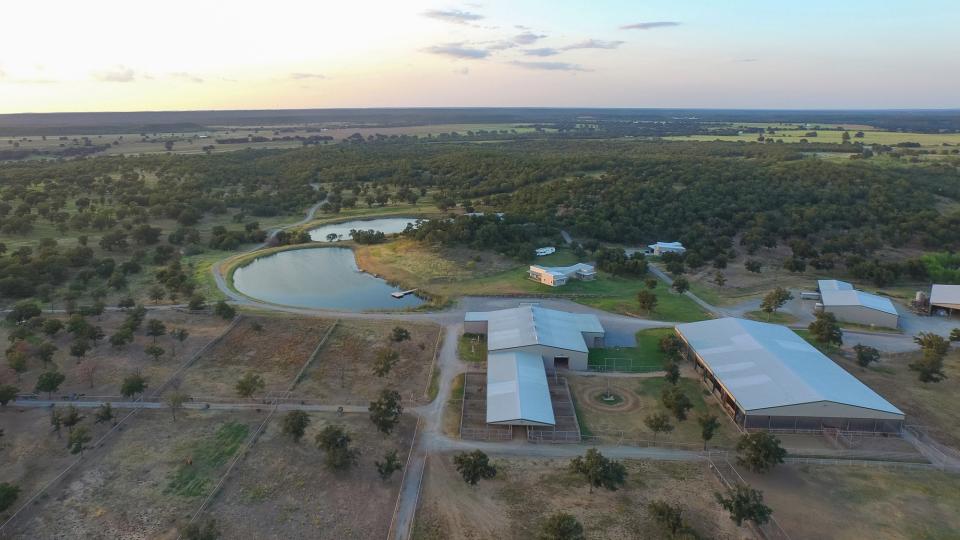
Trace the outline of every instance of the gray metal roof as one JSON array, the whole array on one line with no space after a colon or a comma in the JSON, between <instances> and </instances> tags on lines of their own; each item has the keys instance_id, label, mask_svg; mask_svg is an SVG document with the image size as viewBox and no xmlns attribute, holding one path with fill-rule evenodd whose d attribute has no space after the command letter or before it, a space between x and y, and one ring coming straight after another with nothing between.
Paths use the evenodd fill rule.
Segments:
<instances>
[{"instance_id":1,"label":"gray metal roof","mask_svg":"<svg viewBox=\"0 0 960 540\"><path fill-rule=\"evenodd\" d=\"M847 372L791 330L783 326L735 318L725 318L677 325L678 331L745 411L819 402L830 402L879 411L903 416L902 412Z\"/></svg>"},{"instance_id":2,"label":"gray metal roof","mask_svg":"<svg viewBox=\"0 0 960 540\"><path fill-rule=\"evenodd\" d=\"M539 355L521 351L494 352L488 355L487 374L487 400L486 419L487 423L517 423L547 425L555 425L555 418L543 361Z\"/></svg>"},{"instance_id":3,"label":"gray metal roof","mask_svg":"<svg viewBox=\"0 0 960 540\"><path fill-rule=\"evenodd\" d=\"M829 290L821 290L821 302L825 307L840 306L859 306L875 310L894 315L898 315L897 311L890 299L876 295L857 290Z\"/></svg>"},{"instance_id":4,"label":"gray metal roof","mask_svg":"<svg viewBox=\"0 0 960 540\"><path fill-rule=\"evenodd\" d=\"M960 305L960 285L951 285L933 284L930 297L930 303L937 305Z\"/></svg>"},{"instance_id":5,"label":"gray metal roof","mask_svg":"<svg viewBox=\"0 0 960 540\"><path fill-rule=\"evenodd\" d=\"M548 309L537 306L523 306L515 308L486 312L469 312L465 314L465 321L487 321L487 344L489 352L533 345L543 345L572 351L587 352L588 349L581 332L599 333L603 334L604 330L597 317L592 314L580 314Z\"/></svg>"},{"instance_id":6,"label":"gray metal roof","mask_svg":"<svg viewBox=\"0 0 960 540\"><path fill-rule=\"evenodd\" d=\"M828 290L853 290L854 288L852 284L848 282L837 280L818 280L818 287L821 292Z\"/></svg>"}]
</instances>

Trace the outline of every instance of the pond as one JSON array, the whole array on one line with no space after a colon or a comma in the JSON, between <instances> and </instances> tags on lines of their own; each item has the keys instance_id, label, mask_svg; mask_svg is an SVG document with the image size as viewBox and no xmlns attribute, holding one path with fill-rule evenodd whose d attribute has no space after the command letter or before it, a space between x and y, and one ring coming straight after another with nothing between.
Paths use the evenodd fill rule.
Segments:
<instances>
[{"instance_id":1,"label":"pond","mask_svg":"<svg viewBox=\"0 0 960 540\"><path fill-rule=\"evenodd\" d=\"M349 239L351 230L373 230L382 232L388 235L402 232L408 225L416 222L418 218L404 217L393 217L364 220L356 220L326 225L310 230L311 240L321 242L329 242L328 235L333 234L338 235L338 240Z\"/></svg>"},{"instance_id":2,"label":"pond","mask_svg":"<svg viewBox=\"0 0 960 540\"><path fill-rule=\"evenodd\" d=\"M359 270L352 250L345 248L313 248L284 251L257 259L245 266L236 269L233 275L233 284L238 291L250 297L278 304L300 307L352 311L411 308L425 303L422 299L412 294L399 299L392 297L391 293L401 290L381 279Z\"/></svg>"}]
</instances>

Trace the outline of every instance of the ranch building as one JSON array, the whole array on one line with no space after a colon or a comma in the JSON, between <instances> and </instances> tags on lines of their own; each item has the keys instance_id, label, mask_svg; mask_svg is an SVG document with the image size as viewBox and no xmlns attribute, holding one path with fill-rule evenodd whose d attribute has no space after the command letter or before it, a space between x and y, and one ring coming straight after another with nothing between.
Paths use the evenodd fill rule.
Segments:
<instances>
[{"instance_id":1,"label":"ranch building","mask_svg":"<svg viewBox=\"0 0 960 540\"><path fill-rule=\"evenodd\" d=\"M818 431L833 429L841 431L898 434L904 422L904 413L866 386L787 327L737 318L723 318L677 325L676 333L685 345L685 351L707 387L720 401L723 408L743 430Z\"/></svg>"}]
</instances>

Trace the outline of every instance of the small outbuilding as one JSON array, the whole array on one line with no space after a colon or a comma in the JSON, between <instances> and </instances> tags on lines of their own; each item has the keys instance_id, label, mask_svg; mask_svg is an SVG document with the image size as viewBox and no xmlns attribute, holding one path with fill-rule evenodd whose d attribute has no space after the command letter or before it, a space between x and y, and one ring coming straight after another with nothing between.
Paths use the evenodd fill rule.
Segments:
<instances>
[{"instance_id":1,"label":"small outbuilding","mask_svg":"<svg viewBox=\"0 0 960 540\"><path fill-rule=\"evenodd\" d=\"M946 310L949 315L960 312L960 285L951 285L935 284L932 286L929 303L931 314L937 309Z\"/></svg>"},{"instance_id":2,"label":"small outbuilding","mask_svg":"<svg viewBox=\"0 0 960 540\"><path fill-rule=\"evenodd\" d=\"M704 383L741 428L749 430L820 431L828 429L873 433L900 433L904 420L904 413L854 377L790 329L783 326L736 318L724 318L677 325L676 332L685 345L687 357L692 360Z\"/></svg>"},{"instance_id":3,"label":"small outbuilding","mask_svg":"<svg viewBox=\"0 0 960 540\"><path fill-rule=\"evenodd\" d=\"M837 320L851 323L888 328L897 328L899 324L899 314L889 298L884 297L855 289L851 283L837 280L818 280L818 287L820 294L820 301L817 307L836 316Z\"/></svg>"},{"instance_id":4,"label":"small outbuilding","mask_svg":"<svg viewBox=\"0 0 960 540\"><path fill-rule=\"evenodd\" d=\"M596 279L596 273L595 268L591 265L583 263L578 263L574 265L563 267L548 267L537 265L530 265L528 275L530 279L539 283L555 287L564 285L571 279L586 281L590 281Z\"/></svg>"}]
</instances>

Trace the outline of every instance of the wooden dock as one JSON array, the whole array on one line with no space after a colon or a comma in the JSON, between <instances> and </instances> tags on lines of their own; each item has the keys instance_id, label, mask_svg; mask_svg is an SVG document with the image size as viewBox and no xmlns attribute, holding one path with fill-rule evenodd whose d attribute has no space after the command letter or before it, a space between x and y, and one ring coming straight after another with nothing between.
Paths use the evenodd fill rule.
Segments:
<instances>
[{"instance_id":1,"label":"wooden dock","mask_svg":"<svg viewBox=\"0 0 960 540\"><path fill-rule=\"evenodd\" d=\"M404 291L399 291L391 293L391 296L397 299L400 299L410 294L414 293L417 289L412 289Z\"/></svg>"}]
</instances>

